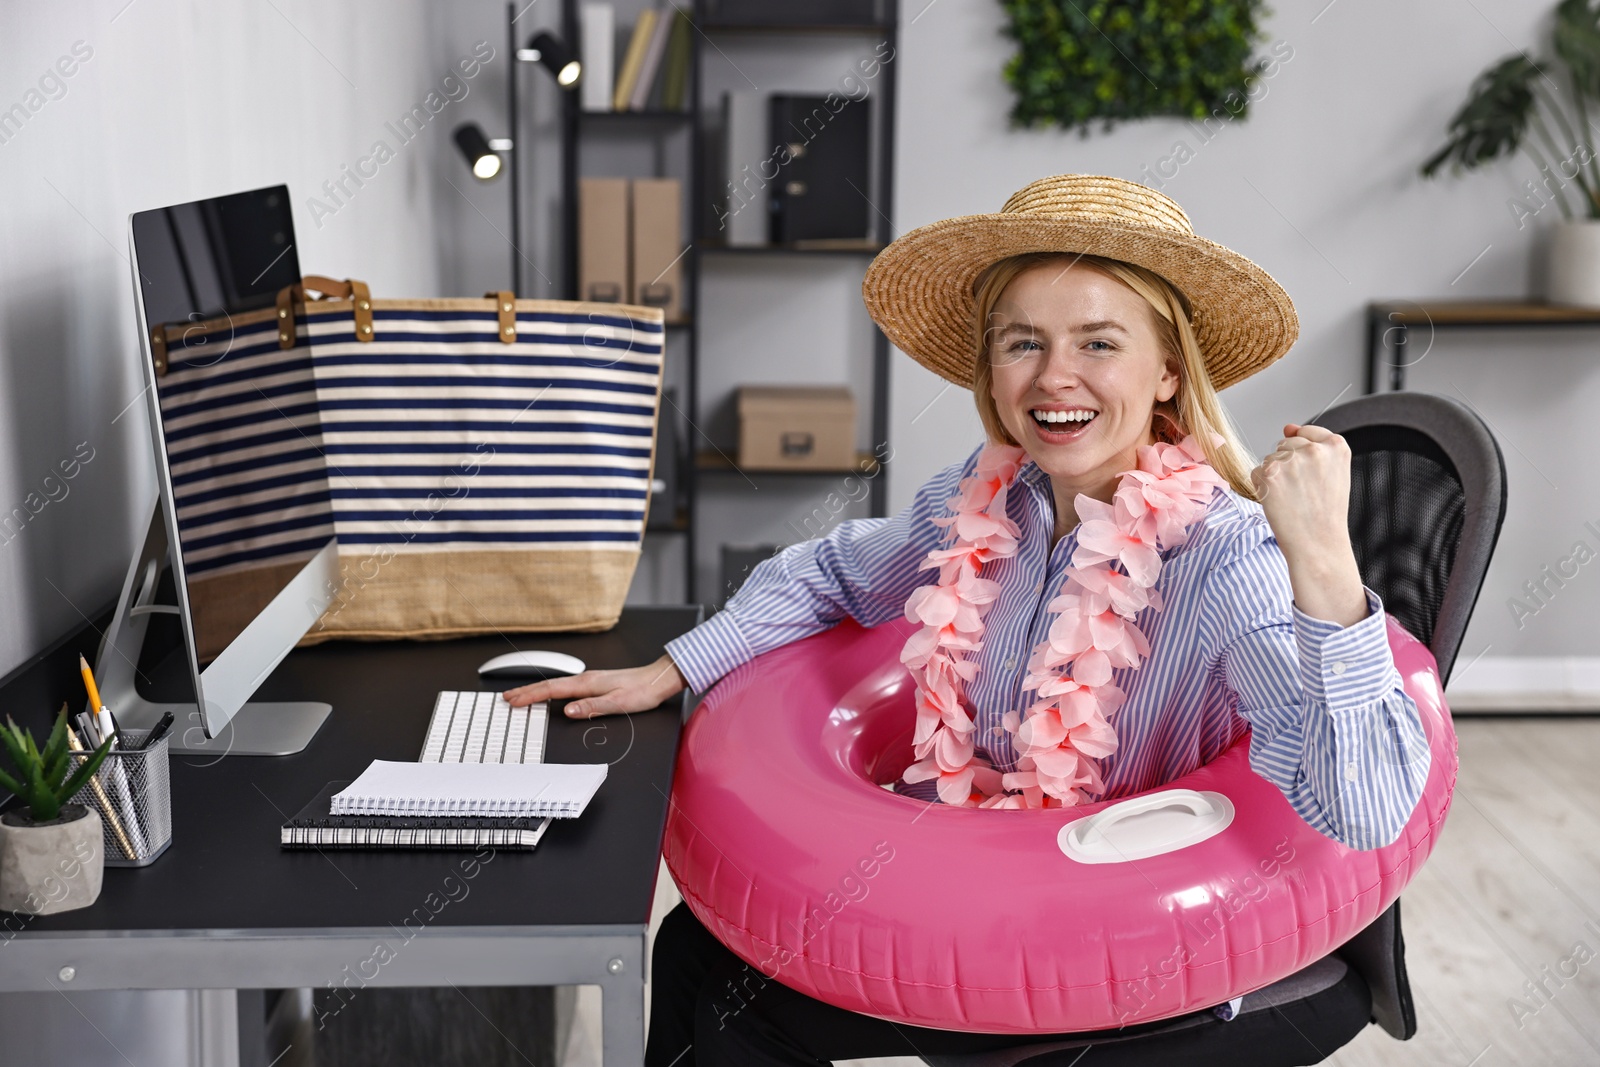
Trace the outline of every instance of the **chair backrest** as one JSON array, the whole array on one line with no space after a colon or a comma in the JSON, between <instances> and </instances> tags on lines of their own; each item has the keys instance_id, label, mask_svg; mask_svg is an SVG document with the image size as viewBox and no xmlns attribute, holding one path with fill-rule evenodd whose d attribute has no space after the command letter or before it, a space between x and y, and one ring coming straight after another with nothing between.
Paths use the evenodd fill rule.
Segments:
<instances>
[{"instance_id":1,"label":"chair backrest","mask_svg":"<svg viewBox=\"0 0 1600 1067\"><path fill-rule=\"evenodd\" d=\"M1506 507L1506 477L1502 451L1484 421L1474 411L1446 397L1416 392L1396 392L1363 397L1329 410L1313 421L1343 436L1352 451L1349 531L1362 579L1382 598L1386 610L1433 651L1442 684L1448 681L1503 523ZM1405 962L1398 898L1381 916L1337 951L1369 983L1375 1021L1396 1039L1409 1040L1417 1026Z\"/></svg>"},{"instance_id":2,"label":"chair backrest","mask_svg":"<svg viewBox=\"0 0 1600 1067\"><path fill-rule=\"evenodd\" d=\"M1450 398L1418 392L1394 392L1363 397L1330 409L1313 421L1345 437L1352 453L1349 533L1363 580L1382 598L1386 610L1433 651L1442 683L1448 681L1503 523L1506 509L1506 473L1500 447L1481 417Z\"/></svg>"}]
</instances>

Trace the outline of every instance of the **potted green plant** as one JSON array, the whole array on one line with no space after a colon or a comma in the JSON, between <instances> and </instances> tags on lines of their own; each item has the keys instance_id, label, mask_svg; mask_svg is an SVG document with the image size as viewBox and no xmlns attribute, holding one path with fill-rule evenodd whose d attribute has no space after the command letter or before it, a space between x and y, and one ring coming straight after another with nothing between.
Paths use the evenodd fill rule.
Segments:
<instances>
[{"instance_id":1,"label":"potted green plant","mask_svg":"<svg viewBox=\"0 0 1600 1067\"><path fill-rule=\"evenodd\" d=\"M14 772L0 771L0 786L13 792L23 803L0 816L0 909L36 914L47 914L88 906L97 899L102 884L104 861L100 815L92 808L70 800L91 778L114 743L110 738L86 759L75 760L67 738L66 707L61 707L43 750L37 746L31 733L23 731L8 717L0 738L14 766Z\"/></svg>"},{"instance_id":2,"label":"potted green plant","mask_svg":"<svg viewBox=\"0 0 1600 1067\"><path fill-rule=\"evenodd\" d=\"M1548 252L1545 298L1554 303L1600 306L1600 164L1595 147L1588 140L1590 106L1600 104L1600 9L1591 6L1594 0L1563 0L1556 6L1550 44L1554 59L1536 60L1521 52L1504 58L1480 74L1471 87L1466 101L1448 124L1448 142L1419 168L1423 177L1432 177L1448 161L1456 175L1522 149L1540 169L1541 180L1524 182L1522 194L1507 202L1520 230L1553 203L1562 217L1554 226Z\"/></svg>"}]
</instances>

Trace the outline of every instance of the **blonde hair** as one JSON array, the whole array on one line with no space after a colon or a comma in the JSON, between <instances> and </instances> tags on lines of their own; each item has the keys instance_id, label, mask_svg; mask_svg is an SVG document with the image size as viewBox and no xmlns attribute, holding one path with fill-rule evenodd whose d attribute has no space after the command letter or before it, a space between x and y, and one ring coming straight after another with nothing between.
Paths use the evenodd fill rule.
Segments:
<instances>
[{"instance_id":1,"label":"blonde hair","mask_svg":"<svg viewBox=\"0 0 1600 1067\"><path fill-rule=\"evenodd\" d=\"M974 322L975 363L972 386L976 405L990 441L1019 445L1002 423L992 393L992 378L987 325L1002 292L1019 274L1037 265L1061 261L1091 269L1119 281L1145 299L1152 311L1152 322L1162 353L1179 369L1179 382L1173 398L1154 404L1151 431L1157 440L1175 443L1193 432L1211 466L1242 496L1258 502L1259 496L1251 481L1249 472L1256 466L1211 381L1191 322L1192 310L1182 291L1148 268L1100 256L1037 251L1009 257L990 265L974 280L973 291L977 306ZM1211 441L1212 432L1224 438L1220 445Z\"/></svg>"}]
</instances>

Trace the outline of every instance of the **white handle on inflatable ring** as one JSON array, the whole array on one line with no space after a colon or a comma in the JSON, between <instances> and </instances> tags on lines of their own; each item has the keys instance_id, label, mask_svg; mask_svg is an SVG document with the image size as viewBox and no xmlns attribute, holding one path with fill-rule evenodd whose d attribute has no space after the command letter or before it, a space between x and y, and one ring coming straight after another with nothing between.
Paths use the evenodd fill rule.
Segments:
<instances>
[{"instance_id":1,"label":"white handle on inflatable ring","mask_svg":"<svg viewBox=\"0 0 1600 1067\"><path fill-rule=\"evenodd\" d=\"M1231 823L1234 813L1233 805L1225 795L1212 791L1200 792L1188 789L1168 789L1136 797L1114 804L1091 816L1063 826L1058 833L1058 845L1068 857L1083 863L1104 863L1125 862L1174 851L1202 841L1222 831ZM1182 818L1158 817L1136 823L1126 821L1142 814L1173 807L1187 809L1188 815ZM1112 832L1121 825L1121 832Z\"/></svg>"},{"instance_id":2,"label":"white handle on inflatable ring","mask_svg":"<svg viewBox=\"0 0 1600 1067\"><path fill-rule=\"evenodd\" d=\"M1115 824L1134 815L1153 809L1175 805L1185 807L1195 816L1205 816L1213 813L1216 809L1205 796L1197 791L1185 789L1171 789L1130 799L1104 809L1088 820L1089 824L1082 837L1085 844L1092 843L1105 836L1105 831Z\"/></svg>"}]
</instances>

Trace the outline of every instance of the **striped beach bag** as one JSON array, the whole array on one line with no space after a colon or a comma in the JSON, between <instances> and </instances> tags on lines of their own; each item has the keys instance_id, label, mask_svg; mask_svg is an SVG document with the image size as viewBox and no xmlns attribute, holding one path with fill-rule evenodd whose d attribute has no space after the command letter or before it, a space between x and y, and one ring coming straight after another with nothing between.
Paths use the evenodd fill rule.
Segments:
<instances>
[{"instance_id":1,"label":"striped beach bag","mask_svg":"<svg viewBox=\"0 0 1600 1067\"><path fill-rule=\"evenodd\" d=\"M201 659L216 657L335 533L320 431L310 350L282 350L273 308L238 315L151 326L151 348L195 640Z\"/></svg>"},{"instance_id":2,"label":"striped beach bag","mask_svg":"<svg viewBox=\"0 0 1600 1067\"><path fill-rule=\"evenodd\" d=\"M163 425L195 430L185 455L185 492L175 483L186 563L195 551L216 565L188 577L199 631L204 601L212 615L251 613L251 591L274 589L332 534L338 542L340 576L332 603L301 643L337 638L444 637L498 631L602 630L615 624L638 560L649 500L664 350L663 311L643 306L514 299L507 292L480 299L377 300L363 284L309 277L279 294L277 305L227 322L226 358L194 354L194 327L162 383Z\"/></svg>"}]
</instances>

